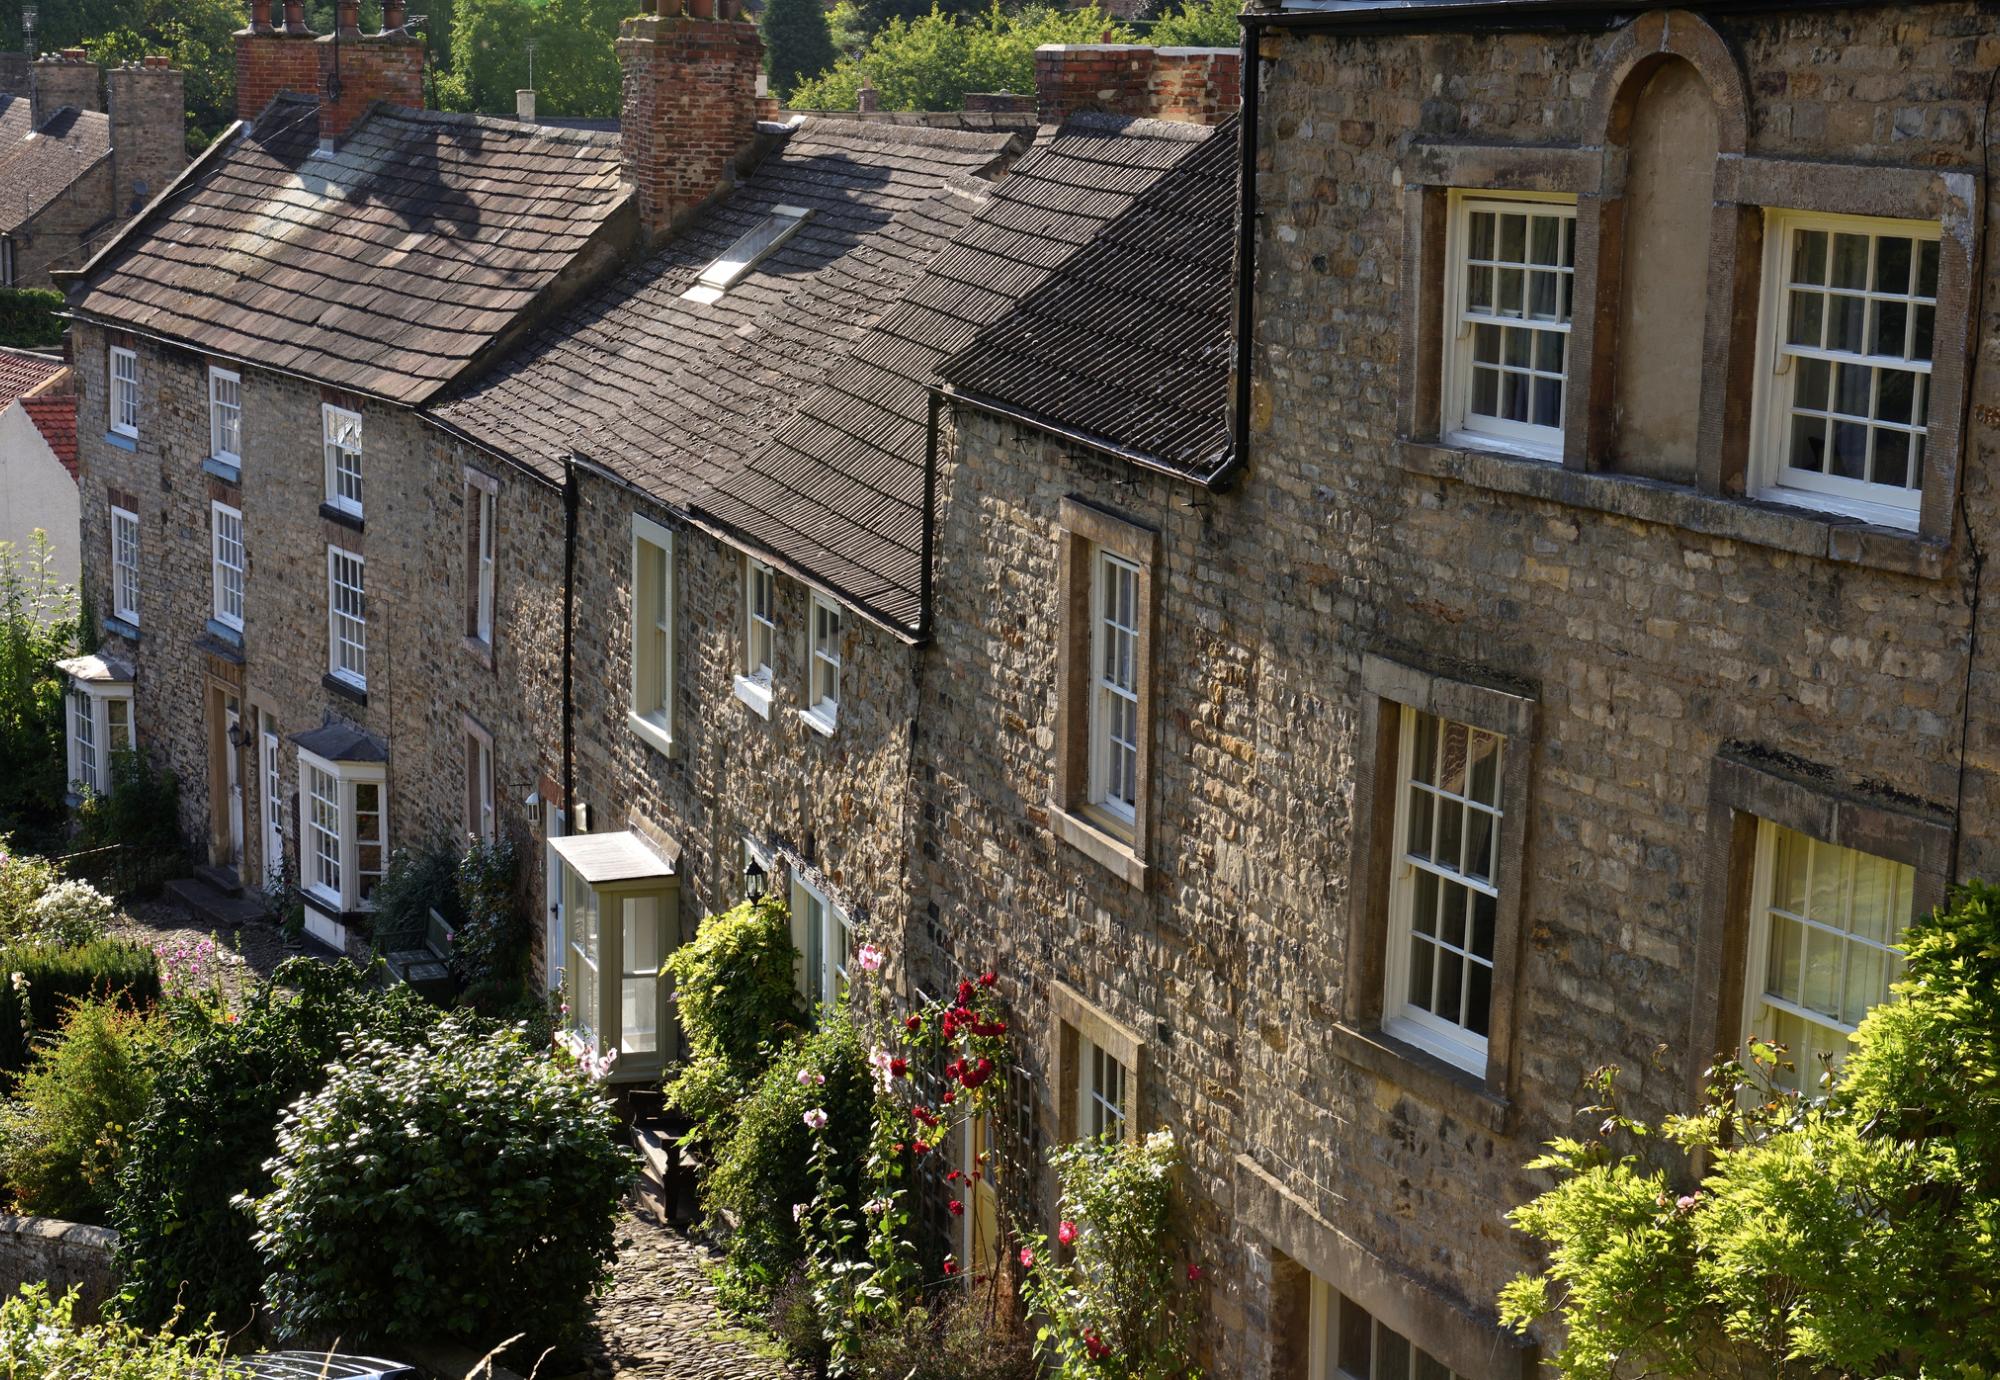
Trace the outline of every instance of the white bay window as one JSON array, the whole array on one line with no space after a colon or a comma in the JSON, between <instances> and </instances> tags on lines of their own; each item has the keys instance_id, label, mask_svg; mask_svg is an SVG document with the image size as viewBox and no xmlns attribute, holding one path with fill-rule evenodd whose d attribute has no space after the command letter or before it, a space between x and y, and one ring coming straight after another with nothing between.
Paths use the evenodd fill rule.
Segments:
<instances>
[{"instance_id":1,"label":"white bay window","mask_svg":"<svg viewBox=\"0 0 2000 1380\"><path fill-rule=\"evenodd\" d=\"M673 1050L670 990L662 966L678 937L678 884L673 861L633 831L572 835L552 838L548 845L563 865L565 950L561 955L565 1037L577 1051L601 1056L618 1051L608 1077L617 1082L655 1077Z\"/></svg>"},{"instance_id":2,"label":"white bay window","mask_svg":"<svg viewBox=\"0 0 2000 1380\"><path fill-rule=\"evenodd\" d=\"M114 764L118 754L134 749L133 714L133 673L126 665L94 654L56 662L69 681L66 697L67 779L74 793L110 794L114 786Z\"/></svg>"},{"instance_id":3,"label":"white bay window","mask_svg":"<svg viewBox=\"0 0 2000 1380\"><path fill-rule=\"evenodd\" d=\"M301 748L299 754L303 835L302 886L307 898L337 915L370 909L387 859L386 763L375 761L333 761Z\"/></svg>"}]
</instances>

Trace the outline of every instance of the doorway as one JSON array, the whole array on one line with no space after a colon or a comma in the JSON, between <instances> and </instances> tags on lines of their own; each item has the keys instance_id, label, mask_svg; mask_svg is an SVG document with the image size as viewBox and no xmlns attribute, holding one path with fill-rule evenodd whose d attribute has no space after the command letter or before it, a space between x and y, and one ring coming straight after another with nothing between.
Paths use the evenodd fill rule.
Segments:
<instances>
[{"instance_id":1,"label":"doorway","mask_svg":"<svg viewBox=\"0 0 2000 1380\"><path fill-rule=\"evenodd\" d=\"M260 712L260 816L262 828L260 860L264 875L261 880L267 890L275 889L284 876L284 799L282 785L279 732L274 716L267 710Z\"/></svg>"}]
</instances>

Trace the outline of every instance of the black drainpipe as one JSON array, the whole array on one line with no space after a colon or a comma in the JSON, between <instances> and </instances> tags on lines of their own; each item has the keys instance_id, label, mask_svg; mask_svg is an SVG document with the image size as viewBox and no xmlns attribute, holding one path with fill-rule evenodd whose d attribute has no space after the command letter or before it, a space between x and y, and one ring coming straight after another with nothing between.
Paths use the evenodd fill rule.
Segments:
<instances>
[{"instance_id":1,"label":"black drainpipe","mask_svg":"<svg viewBox=\"0 0 2000 1380\"><path fill-rule=\"evenodd\" d=\"M1235 278L1236 293L1235 316L1236 348L1231 455L1210 482L1211 489L1225 490L1248 461L1251 429L1257 197L1256 186L1260 87L1259 32L1248 14L1244 18L1240 64L1241 114L1239 129L1239 184Z\"/></svg>"},{"instance_id":2,"label":"black drainpipe","mask_svg":"<svg viewBox=\"0 0 2000 1380\"><path fill-rule=\"evenodd\" d=\"M574 580L576 559L579 498L576 458L573 453L565 462L563 497L565 530L561 684L562 777L563 809L571 829L575 830L577 815L574 793L573 629L574 613Z\"/></svg>"}]
</instances>

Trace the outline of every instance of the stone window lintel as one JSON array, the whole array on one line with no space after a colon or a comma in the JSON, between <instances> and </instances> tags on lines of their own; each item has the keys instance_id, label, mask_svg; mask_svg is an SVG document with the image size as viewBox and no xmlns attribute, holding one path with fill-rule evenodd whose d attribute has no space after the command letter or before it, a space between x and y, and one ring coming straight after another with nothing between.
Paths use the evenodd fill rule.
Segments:
<instances>
[{"instance_id":1,"label":"stone window lintel","mask_svg":"<svg viewBox=\"0 0 2000 1380\"><path fill-rule=\"evenodd\" d=\"M1126 1068L1125 1123L1128 1136L1138 1137L1146 1071L1146 1041L1142 1036L1085 998L1078 990L1055 978L1049 982L1049 1002L1054 1024L1055 1066L1049 1083L1054 1094L1058 1142L1065 1143L1077 1137L1076 1110L1082 1042L1088 1040Z\"/></svg>"}]
</instances>

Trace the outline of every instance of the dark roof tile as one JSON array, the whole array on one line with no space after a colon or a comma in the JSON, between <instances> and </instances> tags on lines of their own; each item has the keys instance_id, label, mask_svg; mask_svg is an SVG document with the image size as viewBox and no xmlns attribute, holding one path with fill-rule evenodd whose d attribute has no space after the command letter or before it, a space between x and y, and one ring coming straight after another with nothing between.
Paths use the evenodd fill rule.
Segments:
<instances>
[{"instance_id":1,"label":"dark roof tile","mask_svg":"<svg viewBox=\"0 0 2000 1380\"><path fill-rule=\"evenodd\" d=\"M25 98L13 98L0 113L0 233L12 232L34 217L109 153L109 120L105 114L64 107L51 114L38 129L29 132Z\"/></svg>"}]
</instances>

